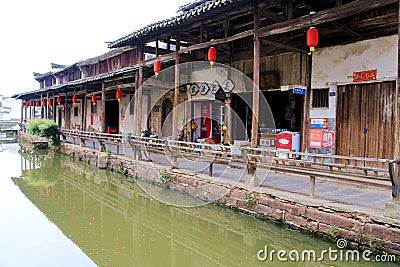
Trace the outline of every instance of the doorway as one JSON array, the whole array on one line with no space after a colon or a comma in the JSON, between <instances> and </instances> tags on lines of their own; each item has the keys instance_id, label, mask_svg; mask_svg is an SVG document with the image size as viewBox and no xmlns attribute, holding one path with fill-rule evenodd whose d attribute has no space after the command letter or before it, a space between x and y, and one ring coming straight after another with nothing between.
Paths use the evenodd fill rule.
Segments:
<instances>
[{"instance_id":1,"label":"doorway","mask_svg":"<svg viewBox=\"0 0 400 267\"><path fill-rule=\"evenodd\" d=\"M116 100L108 100L110 101L106 101L105 108L105 122L107 129L107 133L118 133L119 131L119 102Z\"/></svg>"}]
</instances>

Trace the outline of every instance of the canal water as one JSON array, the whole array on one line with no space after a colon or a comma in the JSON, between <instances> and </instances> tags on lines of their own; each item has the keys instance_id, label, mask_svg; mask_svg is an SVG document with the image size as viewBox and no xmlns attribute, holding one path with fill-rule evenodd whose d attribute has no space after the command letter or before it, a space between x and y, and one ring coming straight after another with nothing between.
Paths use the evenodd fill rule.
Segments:
<instances>
[{"instance_id":1,"label":"canal water","mask_svg":"<svg viewBox=\"0 0 400 267\"><path fill-rule=\"evenodd\" d=\"M362 251L356 251L360 256L360 262L345 256L348 250L338 248L336 243L320 239L308 234L220 207L209 204L194 208L182 208L163 204L149 197L134 183L127 181L126 177L120 174L98 169L83 162L74 162L70 157L20 152L18 144L1 146L5 149L0 154L1 169L0 184L0 266L173 266L398 266L393 264L376 262L371 254L369 263L362 259ZM186 196L178 192L157 188L177 198ZM314 252L321 261L313 262L307 257ZM270 256L271 250L287 252L279 258L276 252ZM335 250L331 255L320 253L324 250Z\"/></svg>"}]
</instances>

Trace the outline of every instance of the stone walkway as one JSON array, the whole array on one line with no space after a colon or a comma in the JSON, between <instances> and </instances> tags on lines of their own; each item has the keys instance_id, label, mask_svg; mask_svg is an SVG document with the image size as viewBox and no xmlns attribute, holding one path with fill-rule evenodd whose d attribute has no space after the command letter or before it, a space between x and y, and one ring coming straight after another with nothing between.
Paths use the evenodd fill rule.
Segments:
<instances>
[{"instance_id":1,"label":"stone walkway","mask_svg":"<svg viewBox=\"0 0 400 267\"><path fill-rule=\"evenodd\" d=\"M314 198L357 206L369 209L375 210L379 213L383 213L385 202L392 202L391 191L388 189L370 187L338 182L333 180L321 179L316 178L316 182ZM257 176L259 179L259 185L263 187L263 191L268 190L268 188L285 192L295 193L308 197L310 187L309 176L296 175L285 173L278 173L264 169L257 169ZM244 167L229 167L219 164L214 164L213 169L213 179L222 179L230 184L244 182L244 178L246 171ZM209 164L205 162L200 162L188 159L179 158L178 163L180 170L195 173L200 173L204 175L208 175L209 169ZM170 166L170 161L163 155L151 153L151 158L153 162L166 166ZM128 145L125 149L120 149L120 154L130 159L132 158L132 152ZM109 147L114 154L116 151L116 147L111 145ZM87 147L93 147L93 142L87 142ZM72 143L71 139L66 140ZM95 148L99 147L98 143Z\"/></svg>"}]
</instances>

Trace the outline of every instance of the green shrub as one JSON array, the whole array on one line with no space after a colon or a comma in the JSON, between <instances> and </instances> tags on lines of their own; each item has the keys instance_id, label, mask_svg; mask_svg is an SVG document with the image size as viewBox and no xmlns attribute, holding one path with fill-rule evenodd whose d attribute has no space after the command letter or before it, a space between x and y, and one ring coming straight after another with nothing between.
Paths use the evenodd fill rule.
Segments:
<instances>
[{"instance_id":1,"label":"green shrub","mask_svg":"<svg viewBox=\"0 0 400 267\"><path fill-rule=\"evenodd\" d=\"M27 130L30 134L47 138L51 140L53 145L57 147L60 145L60 132L58 127L55 123L54 121L46 119L31 119L26 126Z\"/></svg>"}]
</instances>

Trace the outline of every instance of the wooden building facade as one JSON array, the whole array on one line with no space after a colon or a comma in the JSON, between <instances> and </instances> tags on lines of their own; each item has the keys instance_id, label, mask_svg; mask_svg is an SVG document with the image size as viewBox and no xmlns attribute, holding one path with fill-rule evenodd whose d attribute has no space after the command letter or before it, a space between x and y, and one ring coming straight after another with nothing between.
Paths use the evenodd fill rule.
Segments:
<instances>
[{"instance_id":1,"label":"wooden building facade","mask_svg":"<svg viewBox=\"0 0 400 267\"><path fill-rule=\"evenodd\" d=\"M23 119L34 117L36 107L34 103L52 99L52 108L39 105L40 117L51 117L63 128L105 132L120 132L129 124L133 133L138 134L145 129L155 129L157 135L177 137L184 128L184 140L195 141L196 137L211 138L214 123L201 125L204 102L193 100L189 90L191 85L180 82L180 64L207 61L207 52L210 47L216 47L218 67L237 70L252 81L251 90L240 91L238 84L232 91L219 93L220 101L235 112L238 119L245 126L248 136L239 136L235 131L235 123L227 116L219 122L219 127L227 125L231 144L235 140L249 139L252 146L274 146L274 136L280 131L286 130L301 133L301 151L378 158L394 158L400 155L398 123L399 119L398 64L398 42L399 0L337 0L317 1L293 0L277 1L213 0L205 1L199 0L181 7L175 17L154 23L110 43L109 48L113 49L109 53L68 66L54 65L52 71L45 74L35 74L35 78L40 84L40 89L13 96L27 103L34 102L32 107L22 109ZM166 81L169 86L162 98L153 99L149 94L134 94L154 75L153 64L160 61L163 69L173 69ZM306 32L311 26L319 30L319 42L315 52L310 53L306 43ZM259 104L260 97L266 99L273 117L273 124L262 125L261 118L265 108ZM185 114L190 120L181 119L182 112L171 112L189 100L191 107L185 107ZM165 133L162 126L168 117L172 122ZM122 90L122 97L119 102L116 97L117 90ZM228 71L226 77L230 80L233 71ZM190 126L197 120L198 128ZM96 106L92 100L92 95L96 96ZM206 129L203 134L199 128L204 126ZM71 103L75 95L78 103ZM62 102L58 105L56 100L60 97ZM209 113L215 112L210 105Z\"/></svg>"}]
</instances>

